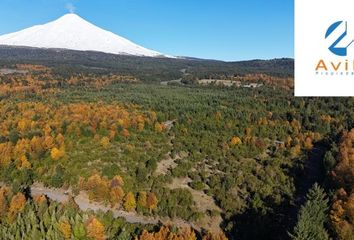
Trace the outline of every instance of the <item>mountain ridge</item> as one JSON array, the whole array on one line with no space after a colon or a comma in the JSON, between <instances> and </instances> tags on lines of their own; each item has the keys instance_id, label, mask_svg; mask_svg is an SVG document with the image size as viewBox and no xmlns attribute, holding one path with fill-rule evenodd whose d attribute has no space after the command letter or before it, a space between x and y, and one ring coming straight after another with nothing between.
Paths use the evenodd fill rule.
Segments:
<instances>
[{"instance_id":1,"label":"mountain ridge","mask_svg":"<svg viewBox=\"0 0 354 240\"><path fill-rule=\"evenodd\" d=\"M106 74L112 73L132 75L147 82L157 82L178 79L183 77L182 69L187 69L187 72L200 79L212 76L227 76L251 74L265 74L277 77L293 77L294 73L294 60L286 58L267 60L256 60L232 62L226 62L215 60L175 58L141 57L136 56L109 54L100 52L82 51L59 49L46 49L22 47L16 47L0 46L0 66L13 66L16 64L38 64L53 67L56 69L61 69L61 72L84 72L89 68L96 69L95 72L100 72Z\"/></svg>"}]
</instances>

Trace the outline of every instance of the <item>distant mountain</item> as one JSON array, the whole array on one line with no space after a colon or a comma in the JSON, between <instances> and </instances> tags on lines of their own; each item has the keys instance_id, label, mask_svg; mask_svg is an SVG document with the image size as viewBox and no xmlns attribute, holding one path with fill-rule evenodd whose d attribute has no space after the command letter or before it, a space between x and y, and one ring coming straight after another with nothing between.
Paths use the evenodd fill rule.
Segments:
<instances>
[{"instance_id":1,"label":"distant mountain","mask_svg":"<svg viewBox=\"0 0 354 240\"><path fill-rule=\"evenodd\" d=\"M17 32L0 36L0 45L15 46L21 46L52 49L66 49L84 51L94 51L114 54L140 56L155 57L171 57L152 50L147 49L111 32L102 29L92 24L75 14L66 14L60 18L47 24L34 26Z\"/></svg>"}]
</instances>

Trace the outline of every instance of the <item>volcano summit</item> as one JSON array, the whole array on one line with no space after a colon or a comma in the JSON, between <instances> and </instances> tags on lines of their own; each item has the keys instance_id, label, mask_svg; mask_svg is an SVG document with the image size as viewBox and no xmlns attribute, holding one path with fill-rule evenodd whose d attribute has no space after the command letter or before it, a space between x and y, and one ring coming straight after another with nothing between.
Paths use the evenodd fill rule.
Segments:
<instances>
[{"instance_id":1,"label":"volcano summit","mask_svg":"<svg viewBox=\"0 0 354 240\"><path fill-rule=\"evenodd\" d=\"M66 14L58 19L43 25L38 25L13 33L7 34L0 36L0 45L29 47L42 48L48 48L66 49L82 51L95 51L114 54L153 57L169 57L158 52L142 47L118 35L100 28L94 25L75 14Z\"/></svg>"}]
</instances>

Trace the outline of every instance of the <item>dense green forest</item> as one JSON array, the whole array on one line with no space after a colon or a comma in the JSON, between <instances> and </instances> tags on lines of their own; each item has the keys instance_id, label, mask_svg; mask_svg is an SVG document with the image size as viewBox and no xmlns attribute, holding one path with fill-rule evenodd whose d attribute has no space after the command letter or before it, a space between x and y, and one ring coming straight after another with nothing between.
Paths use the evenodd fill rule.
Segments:
<instances>
[{"instance_id":1,"label":"dense green forest","mask_svg":"<svg viewBox=\"0 0 354 240\"><path fill-rule=\"evenodd\" d=\"M68 51L60 52L71 59L66 63L56 60L48 61L49 51L34 51L37 57L32 63L41 64L46 61L45 66L28 65L33 51L28 49L17 49L19 55L29 60L15 61L17 53L5 55L0 62L3 68L19 70L13 73L0 75L0 162L1 166L0 177L3 187L0 195L1 235L16 239L31 236L42 239L194 239L323 239L331 237L337 239L352 239L353 227L353 133L349 131L354 127L354 100L349 98L294 98L292 90L268 81L255 88L234 86L200 85L194 82L182 85L160 85L159 81L179 78L183 68L195 78L230 77L263 74L283 79L291 78L292 60L282 60L229 63L195 60L154 60L112 56L100 64L101 54L75 53ZM41 195L30 194L39 183L43 189L54 188L67 199L68 203L59 203ZM110 213L85 211L79 201L86 198L100 209L108 209ZM130 223L123 217L114 218L122 212L149 220L144 223ZM309 227L316 221L319 228ZM1 49L1 54L9 50ZM241 81L249 81L249 76Z\"/></svg>"},{"instance_id":2,"label":"dense green forest","mask_svg":"<svg viewBox=\"0 0 354 240\"><path fill-rule=\"evenodd\" d=\"M197 78L208 78L211 76L226 76L243 75L253 73L259 73L268 74L274 76L293 76L294 63L293 59L256 60L236 62L226 62L211 60L194 59L184 58L154 58L130 56L118 55L95 52L85 52L57 49L59 50L13 47L0 46L0 65L9 65L18 63L39 64L47 66L55 66L54 71L60 75L66 78L78 73L116 74L127 75L133 75L141 80L145 82L157 82L178 79L184 77L183 70Z\"/></svg>"}]
</instances>

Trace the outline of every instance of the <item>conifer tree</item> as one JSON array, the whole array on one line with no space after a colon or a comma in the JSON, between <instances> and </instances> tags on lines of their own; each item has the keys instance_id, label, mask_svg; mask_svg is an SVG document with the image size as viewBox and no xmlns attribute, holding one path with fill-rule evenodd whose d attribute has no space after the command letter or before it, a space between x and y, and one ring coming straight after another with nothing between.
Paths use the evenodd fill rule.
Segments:
<instances>
[{"instance_id":1,"label":"conifer tree","mask_svg":"<svg viewBox=\"0 0 354 240\"><path fill-rule=\"evenodd\" d=\"M293 240L323 240L330 239L324 225L326 221L327 217L328 203L328 199L323 189L316 183L309 191L307 195L307 200L305 204L301 208L298 217L298 221L294 229L294 233L290 235Z\"/></svg>"}]
</instances>

